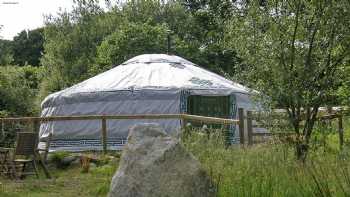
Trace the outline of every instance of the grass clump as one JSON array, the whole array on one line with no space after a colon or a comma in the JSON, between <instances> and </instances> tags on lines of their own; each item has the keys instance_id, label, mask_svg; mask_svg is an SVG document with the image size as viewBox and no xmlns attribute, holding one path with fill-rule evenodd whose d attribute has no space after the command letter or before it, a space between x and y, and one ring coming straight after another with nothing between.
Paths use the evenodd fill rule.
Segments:
<instances>
[{"instance_id":1,"label":"grass clump","mask_svg":"<svg viewBox=\"0 0 350 197\"><path fill-rule=\"evenodd\" d=\"M219 196L227 197L236 196L294 196L349 196L350 192L350 171L348 166L350 166L350 158L344 155L345 148L342 153L333 151L326 152L315 150L310 152L308 159L305 163L298 162L295 158L294 153L294 147L281 144L265 144L255 145L251 147L240 148L236 146L226 147L220 131L214 131L209 135L194 131L183 139L184 146L197 157L208 172L218 187Z\"/></svg>"}]
</instances>

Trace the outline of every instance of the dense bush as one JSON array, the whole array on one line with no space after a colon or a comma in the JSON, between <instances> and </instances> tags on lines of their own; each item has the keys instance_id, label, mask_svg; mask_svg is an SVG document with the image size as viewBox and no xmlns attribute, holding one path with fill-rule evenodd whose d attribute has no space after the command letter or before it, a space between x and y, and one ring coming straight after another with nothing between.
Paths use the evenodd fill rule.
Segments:
<instances>
[{"instance_id":1,"label":"dense bush","mask_svg":"<svg viewBox=\"0 0 350 197\"><path fill-rule=\"evenodd\" d=\"M24 116L29 115L33 115L38 112L38 108L35 107L34 103L38 89L38 85L42 77L41 74L43 68L38 68L30 66L19 67L11 66L4 67L0 67L0 111L6 111L6 114L14 116L15 115L20 115Z\"/></svg>"}]
</instances>

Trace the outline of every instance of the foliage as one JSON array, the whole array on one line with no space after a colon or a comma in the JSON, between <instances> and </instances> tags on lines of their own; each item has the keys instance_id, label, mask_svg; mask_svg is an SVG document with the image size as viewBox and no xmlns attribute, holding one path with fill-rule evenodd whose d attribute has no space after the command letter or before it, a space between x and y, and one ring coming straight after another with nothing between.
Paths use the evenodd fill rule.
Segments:
<instances>
[{"instance_id":1,"label":"foliage","mask_svg":"<svg viewBox=\"0 0 350 197\"><path fill-rule=\"evenodd\" d=\"M113 33L104 39L98 49L98 56L97 65L106 67L105 66L109 67L113 65L118 65L131 58L135 56L147 53L161 53L166 51L167 28L163 26L153 26L146 24L128 24L122 28L122 30Z\"/></svg>"},{"instance_id":2,"label":"foliage","mask_svg":"<svg viewBox=\"0 0 350 197\"><path fill-rule=\"evenodd\" d=\"M108 13L104 13L100 7L92 1L78 1L72 12L62 12L56 17L51 16L47 18L46 25L44 32L45 37L45 41L44 45L45 53L42 59L42 64L46 69L47 74L43 82L41 90L40 97L42 99L50 93L60 90L81 81L89 76L88 71L93 64L96 54L96 49L100 44L105 36L114 31L116 26L121 22L117 20L117 15L112 15Z\"/></svg>"},{"instance_id":3,"label":"foliage","mask_svg":"<svg viewBox=\"0 0 350 197\"><path fill-rule=\"evenodd\" d=\"M10 40L0 40L0 65L12 65L10 64L22 66L28 65L37 66L41 65L40 64L40 59L42 55L43 51L43 45L44 41L43 36L43 28L38 28L36 29L27 31L25 30L22 31L15 36L12 41Z\"/></svg>"},{"instance_id":4,"label":"foliage","mask_svg":"<svg viewBox=\"0 0 350 197\"><path fill-rule=\"evenodd\" d=\"M342 76L341 76L343 80L342 79L342 84L339 88L335 93L339 98L339 101L340 99L342 105L344 105L349 106L350 104L350 59L348 59L347 65L345 65L342 69Z\"/></svg>"},{"instance_id":5,"label":"foliage","mask_svg":"<svg viewBox=\"0 0 350 197\"><path fill-rule=\"evenodd\" d=\"M334 92L342 85L342 69L350 55L349 50L350 42L349 21L345 19L350 17L350 4L346 1L306 1L300 0L291 2L276 0L267 2L261 5L259 1L255 1L237 6L237 17L232 19L229 29L232 40L231 45L235 45L246 66L242 67L241 77L245 78L247 83L268 96L273 101L272 106L283 108L288 111L290 121L296 133L300 135L300 142L297 146L301 160L305 158L309 141L316 119L319 107L328 104L334 104L335 97ZM300 124L304 120L304 125Z\"/></svg>"},{"instance_id":6,"label":"foliage","mask_svg":"<svg viewBox=\"0 0 350 197\"><path fill-rule=\"evenodd\" d=\"M181 3L189 12L193 22L190 31L193 38L192 39L196 41L198 46L197 50L200 49L196 59L190 59L192 60L200 65L217 73L233 76L237 74L237 70L236 67L240 65L241 61L236 54L236 49L232 46L225 44L229 41L225 29L226 27L234 16L234 3L228 0L223 0L219 1L213 0L196 1L190 0L180 0Z\"/></svg>"},{"instance_id":7,"label":"foliage","mask_svg":"<svg viewBox=\"0 0 350 197\"><path fill-rule=\"evenodd\" d=\"M13 49L12 42L7 40L4 40L0 39L0 64L1 66L10 65L13 61Z\"/></svg>"},{"instance_id":8,"label":"foliage","mask_svg":"<svg viewBox=\"0 0 350 197\"><path fill-rule=\"evenodd\" d=\"M28 65L39 66L41 55L42 57L43 49L43 45L44 41L43 36L43 28L39 28L37 29L31 30L27 32L25 30L21 32L16 36L14 37L12 42L13 50L13 63L16 65L25 66L23 65Z\"/></svg>"},{"instance_id":9,"label":"foliage","mask_svg":"<svg viewBox=\"0 0 350 197\"><path fill-rule=\"evenodd\" d=\"M34 104L36 94L38 90L38 85L42 77L41 75L42 69L30 66L18 67L14 67L9 66L5 67L0 67L0 111L6 111L6 114L14 116L15 115L20 115L25 116L37 114L38 110Z\"/></svg>"}]
</instances>

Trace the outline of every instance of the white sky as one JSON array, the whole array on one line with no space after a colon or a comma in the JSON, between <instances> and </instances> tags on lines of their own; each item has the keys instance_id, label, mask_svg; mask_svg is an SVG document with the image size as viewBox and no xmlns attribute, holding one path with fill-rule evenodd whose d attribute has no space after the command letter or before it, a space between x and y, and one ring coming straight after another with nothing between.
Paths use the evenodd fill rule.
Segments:
<instances>
[{"instance_id":1,"label":"white sky","mask_svg":"<svg viewBox=\"0 0 350 197\"><path fill-rule=\"evenodd\" d=\"M55 15L60 9L72 10L73 0L0 0L0 25L4 25L3 26L0 32L0 37L3 39L11 39L24 29L34 29L40 27L44 25L44 15L51 14ZM16 2L18 4L8 4L9 2L12 3Z\"/></svg>"}]
</instances>

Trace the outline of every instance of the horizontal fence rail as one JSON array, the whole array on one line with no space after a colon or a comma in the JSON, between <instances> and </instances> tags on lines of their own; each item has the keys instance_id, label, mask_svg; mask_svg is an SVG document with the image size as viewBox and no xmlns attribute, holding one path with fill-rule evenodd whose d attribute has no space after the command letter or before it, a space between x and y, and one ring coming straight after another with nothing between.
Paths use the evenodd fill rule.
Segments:
<instances>
[{"instance_id":1,"label":"horizontal fence rail","mask_svg":"<svg viewBox=\"0 0 350 197\"><path fill-rule=\"evenodd\" d=\"M79 120L89 120L110 119L118 120L139 119L181 119L198 121L211 123L226 124L238 124L239 120L232 119L228 119L212 117L200 116L196 115L182 114L148 114L146 115L90 115L68 116L61 116L39 117L24 117L4 118L0 118L0 121L8 122L15 121L39 121L43 122L56 121Z\"/></svg>"},{"instance_id":2,"label":"horizontal fence rail","mask_svg":"<svg viewBox=\"0 0 350 197\"><path fill-rule=\"evenodd\" d=\"M229 125L235 124L234 125L240 124L240 120L211 117L201 116L197 115L181 114L135 114L133 115L87 115L65 116L60 116L38 117L18 117L4 118L0 118L2 125L2 133L4 133L3 128L4 130L4 122L27 122L32 124L33 132L35 132L36 125L40 122L64 121L81 120L101 120L101 140L103 152L106 153L107 151L107 120L124 120L147 119L178 119L182 120L182 123L184 122L184 120L196 121L206 123L211 123ZM182 128L184 125L182 124Z\"/></svg>"}]
</instances>

